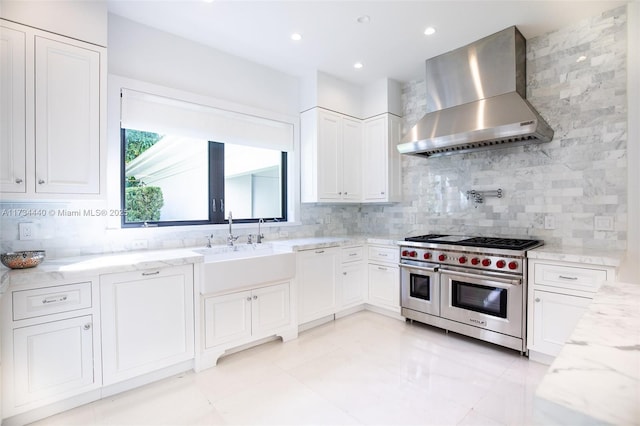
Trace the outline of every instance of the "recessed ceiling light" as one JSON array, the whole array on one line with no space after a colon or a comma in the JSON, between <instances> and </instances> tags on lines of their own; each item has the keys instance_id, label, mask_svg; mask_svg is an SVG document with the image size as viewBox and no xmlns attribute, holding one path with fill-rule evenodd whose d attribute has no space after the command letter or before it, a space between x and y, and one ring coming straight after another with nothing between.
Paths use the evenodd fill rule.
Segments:
<instances>
[{"instance_id":1,"label":"recessed ceiling light","mask_svg":"<svg viewBox=\"0 0 640 426\"><path fill-rule=\"evenodd\" d=\"M298 41L302 40L302 35L298 33L294 33L289 37L294 41Z\"/></svg>"},{"instance_id":2,"label":"recessed ceiling light","mask_svg":"<svg viewBox=\"0 0 640 426\"><path fill-rule=\"evenodd\" d=\"M359 69L363 68L364 64L360 62L356 62L353 66L355 69Z\"/></svg>"},{"instance_id":3,"label":"recessed ceiling light","mask_svg":"<svg viewBox=\"0 0 640 426\"><path fill-rule=\"evenodd\" d=\"M361 24L365 24L370 22L370 16L366 15L362 15L357 18L357 22Z\"/></svg>"},{"instance_id":4,"label":"recessed ceiling light","mask_svg":"<svg viewBox=\"0 0 640 426\"><path fill-rule=\"evenodd\" d=\"M578 57L576 61L578 63L585 61L587 58L587 57L583 55L579 57Z\"/></svg>"},{"instance_id":5,"label":"recessed ceiling light","mask_svg":"<svg viewBox=\"0 0 640 426\"><path fill-rule=\"evenodd\" d=\"M435 28L431 27L427 27L424 32L425 35L431 35L435 33L436 32Z\"/></svg>"}]
</instances>

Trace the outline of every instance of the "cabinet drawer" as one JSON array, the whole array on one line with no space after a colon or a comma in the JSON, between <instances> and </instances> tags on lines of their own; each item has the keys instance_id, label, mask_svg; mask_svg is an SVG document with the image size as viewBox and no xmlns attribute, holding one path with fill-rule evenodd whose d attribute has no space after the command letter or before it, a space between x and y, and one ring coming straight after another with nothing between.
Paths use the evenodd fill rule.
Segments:
<instances>
[{"instance_id":1,"label":"cabinet drawer","mask_svg":"<svg viewBox=\"0 0 640 426\"><path fill-rule=\"evenodd\" d=\"M359 261L363 260L364 256L364 249L361 245L356 247L350 247L342 249L342 260L341 258L342 263Z\"/></svg>"},{"instance_id":2,"label":"cabinet drawer","mask_svg":"<svg viewBox=\"0 0 640 426\"><path fill-rule=\"evenodd\" d=\"M399 252L398 248L385 247L369 246L369 262L380 262L399 263Z\"/></svg>"},{"instance_id":3,"label":"cabinet drawer","mask_svg":"<svg viewBox=\"0 0 640 426\"><path fill-rule=\"evenodd\" d=\"M607 271L600 269L594 269L547 264L536 263L534 269L534 284L593 292L597 291L602 282L607 280Z\"/></svg>"},{"instance_id":4,"label":"cabinet drawer","mask_svg":"<svg viewBox=\"0 0 640 426\"><path fill-rule=\"evenodd\" d=\"M88 308L92 307L91 296L91 282L78 283L30 290L15 291L12 295L13 307L13 320L19 320L52 314Z\"/></svg>"}]
</instances>

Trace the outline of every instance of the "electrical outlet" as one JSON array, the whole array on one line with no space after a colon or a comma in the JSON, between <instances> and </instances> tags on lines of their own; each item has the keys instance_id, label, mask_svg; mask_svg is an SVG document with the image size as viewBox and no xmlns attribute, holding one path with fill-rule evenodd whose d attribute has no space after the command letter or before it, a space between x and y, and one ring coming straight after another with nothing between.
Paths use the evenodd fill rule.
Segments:
<instances>
[{"instance_id":1,"label":"electrical outlet","mask_svg":"<svg viewBox=\"0 0 640 426\"><path fill-rule=\"evenodd\" d=\"M548 215L544 217L544 228L547 230L552 230L556 228L555 219L553 216L549 215Z\"/></svg>"},{"instance_id":2,"label":"electrical outlet","mask_svg":"<svg viewBox=\"0 0 640 426\"><path fill-rule=\"evenodd\" d=\"M19 239L22 240L31 240L35 238L34 224L32 223L28 223L24 222L26 223L19 223Z\"/></svg>"},{"instance_id":3,"label":"electrical outlet","mask_svg":"<svg viewBox=\"0 0 640 426\"><path fill-rule=\"evenodd\" d=\"M132 243L131 248L134 250L138 250L147 249L148 247L148 241L145 239L136 239L138 240L133 240Z\"/></svg>"},{"instance_id":4,"label":"electrical outlet","mask_svg":"<svg viewBox=\"0 0 640 426\"><path fill-rule=\"evenodd\" d=\"M612 216L594 216L594 229L598 231L614 231L614 220Z\"/></svg>"}]
</instances>

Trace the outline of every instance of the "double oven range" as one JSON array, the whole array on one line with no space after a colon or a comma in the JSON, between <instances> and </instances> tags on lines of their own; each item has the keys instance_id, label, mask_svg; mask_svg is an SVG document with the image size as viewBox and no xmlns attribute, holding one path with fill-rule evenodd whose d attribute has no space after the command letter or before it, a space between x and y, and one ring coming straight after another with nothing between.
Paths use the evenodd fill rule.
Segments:
<instances>
[{"instance_id":1,"label":"double oven range","mask_svg":"<svg viewBox=\"0 0 640 426\"><path fill-rule=\"evenodd\" d=\"M404 317L517 350L524 354L526 350L526 318L527 270L526 251L542 245L541 241L534 240L440 235L433 234L407 238L400 242L401 312Z\"/></svg>"}]
</instances>

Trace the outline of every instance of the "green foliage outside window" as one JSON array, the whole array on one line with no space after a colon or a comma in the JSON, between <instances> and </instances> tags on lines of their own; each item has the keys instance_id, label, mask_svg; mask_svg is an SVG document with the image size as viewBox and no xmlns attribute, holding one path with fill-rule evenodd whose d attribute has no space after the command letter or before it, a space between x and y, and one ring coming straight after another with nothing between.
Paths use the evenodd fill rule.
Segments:
<instances>
[{"instance_id":1,"label":"green foliage outside window","mask_svg":"<svg viewBox=\"0 0 640 426\"><path fill-rule=\"evenodd\" d=\"M132 222L159 221L161 209L164 204L163 194L160 187L150 186L146 186L143 181L132 176L127 176L125 180L125 196L126 222ZM125 165L136 158L160 140L163 136L156 133L127 129L125 132Z\"/></svg>"},{"instance_id":2,"label":"green foliage outside window","mask_svg":"<svg viewBox=\"0 0 640 426\"><path fill-rule=\"evenodd\" d=\"M126 217L127 222L133 222L156 221L160 220L160 211L164 203L162 192L161 188L150 186L141 186L139 187L129 187L125 189Z\"/></svg>"}]
</instances>

